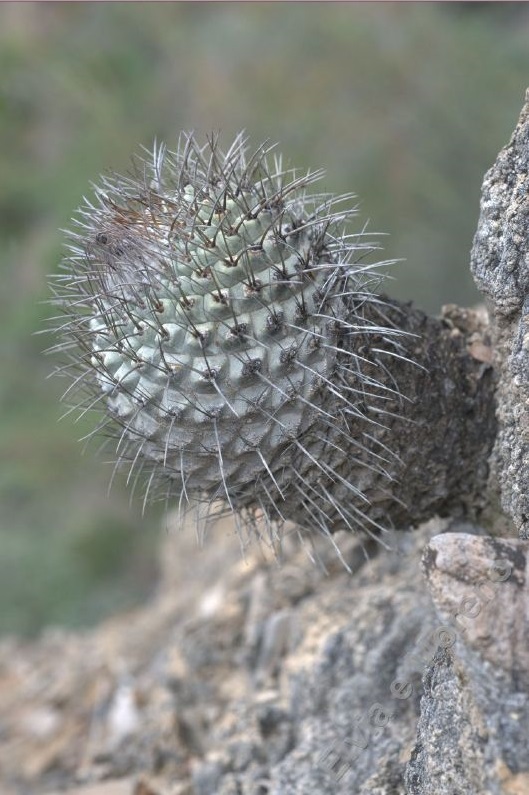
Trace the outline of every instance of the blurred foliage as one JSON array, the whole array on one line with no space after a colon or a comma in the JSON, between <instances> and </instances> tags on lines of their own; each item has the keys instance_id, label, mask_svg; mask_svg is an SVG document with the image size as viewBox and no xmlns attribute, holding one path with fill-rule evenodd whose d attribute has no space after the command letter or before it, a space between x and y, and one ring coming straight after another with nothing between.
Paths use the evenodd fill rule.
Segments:
<instances>
[{"instance_id":1,"label":"blurred foliage","mask_svg":"<svg viewBox=\"0 0 529 795\"><path fill-rule=\"evenodd\" d=\"M478 299L466 266L478 214L481 178L513 128L529 78L529 6L515 3L425 4L7 3L0 5L0 342L3 361L0 399L0 632L33 633L50 622L80 625L142 600L153 585L160 511L150 510L141 518L141 499L129 505L122 481L106 496L111 468L91 451L82 458L77 438L89 432L94 422L87 417L76 425L66 420L58 424L61 381L45 379L53 364L41 354L46 338L31 335L45 324L46 273L56 269L63 249L61 233L92 179L111 168L126 171L130 154L157 138L172 143L181 129L220 130L227 140L243 127L254 142L277 141L293 165L327 169L326 189L337 192L355 190L361 199L360 210L374 232L385 231L383 258L403 258L387 291L434 311L444 302L472 303Z\"/></svg>"}]
</instances>

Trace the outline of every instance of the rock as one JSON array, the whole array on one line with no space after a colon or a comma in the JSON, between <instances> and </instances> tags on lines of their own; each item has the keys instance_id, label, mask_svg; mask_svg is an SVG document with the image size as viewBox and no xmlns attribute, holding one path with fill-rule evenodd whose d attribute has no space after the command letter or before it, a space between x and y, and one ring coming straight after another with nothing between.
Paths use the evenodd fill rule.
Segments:
<instances>
[{"instance_id":1,"label":"rock","mask_svg":"<svg viewBox=\"0 0 529 795\"><path fill-rule=\"evenodd\" d=\"M0 645L0 711L2 790L12 795L35 791L71 791L73 795L108 794L153 795L387 795L463 795L510 795L520 790L529 775L529 735L525 637L526 555L523 542L484 538L480 528L435 520L413 532L388 535L388 549L372 547L363 555L361 539L344 534L338 538L343 563L325 538L313 539L312 558L322 561L317 569L300 541L287 543L280 566L252 549L242 562L237 537L220 526L203 549L184 544L187 558L174 561L183 570L180 583L175 573L144 608L84 633L51 632L31 643L8 641ZM176 533L167 543L165 564L183 539ZM480 585L488 571L490 590Z\"/></svg>"},{"instance_id":2,"label":"rock","mask_svg":"<svg viewBox=\"0 0 529 795\"><path fill-rule=\"evenodd\" d=\"M457 686L462 696L451 699L451 714L447 719L452 727L452 734L463 732L462 721L469 721L470 708L467 703L464 719L454 711L463 698L472 703L475 717L471 725L475 732L481 725L481 747L488 759L482 770L490 770L493 759L506 765L512 775L529 771L529 652L527 642L529 635L529 583L526 578L527 564L527 550L524 541L511 539L485 538L455 533L434 537L427 546L423 560L430 588L440 616L446 623L447 631L446 648L453 648L456 655L458 678L452 677L452 690ZM496 770L488 785L490 792L502 792ZM431 710L431 705L427 704L421 711L421 722ZM434 732L439 736L447 733L438 725ZM468 753L467 758L476 758L474 754Z\"/></svg>"},{"instance_id":3,"label":"rock","mask_svg":"<svg viewBox=\"0 0 529 795\"><path fill-rule=\"evenodd\" d=\"M495 362L499 375L497 402L498 433L494 451L490 490L494 491L499 481L503 509L512 519L522 538L529 539L529 250L527 230L529 222L529 204L527 198L529 187L529 90L518 124L507 146L502 149L496 161L485 176L482 189L480 218L472 249L471 269L478 288L486 296L494 318L495 334Z\"/></svg>"},{"instance_id":4,"label":"rock","mask_svg":"<svg viewBox=\"0 0 529 795\"><path fill-rule=\"evenodd\" d=\"M527 561L527 549L524 541L478 537L459 533L441 535L431 540L426 550L423 562L431 593L441 616L454 627L455 634L462 644L461 653L467 648L472 650L497 671L503 671L513 689L529 690L529 615L526 607L529 602L529 583L526 579Z\"/></svg>"},{"instance_id":5,"label":"rock","mask_svg":"<svg viewBox=\"0 0 529 795\"><path fill-rule=\"evenodd\" d=\"M407 795L443 795L453 793L460 795L496 795L499 791L497 783L492 782L489 773L491 760L486 757L488 735L486 725L470 694L464 672L456 667L448 649L438 651L424 681L425 693L421 701L421 715L418 727L417 741L406 770L405 782Z\"/></svg>"}]
</instances>

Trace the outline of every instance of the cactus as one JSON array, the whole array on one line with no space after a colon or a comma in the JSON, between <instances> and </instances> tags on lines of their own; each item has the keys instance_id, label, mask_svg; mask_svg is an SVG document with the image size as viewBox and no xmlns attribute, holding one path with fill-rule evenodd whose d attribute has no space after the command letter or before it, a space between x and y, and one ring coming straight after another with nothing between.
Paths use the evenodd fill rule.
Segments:
<instances>
[{"instance_id":1,"label":"cactus","mask_svg":"<svg viewBox=\"0 0 529 795\"><path fill-rule=\"evenodd\" d=\"M241 134L225 153L214 137L201 146L193 135L183 135L175 152L157 146L150 157L137 160L131 176L103 178L94 198L79 209L62 274L51 281L61 316L55 327L62 339L57 347L69 355L69 363L60 371L73 377L67 394L84 393L72 404L82 412L103 406L105 415L97 430L117 436L117 464L129 463L129 478L144 477L144 501L157 494L179 495L179 504L202 502L211 510L219 502L251 524L264 517L271 529L289 518L327 533L339 527L379 532L394 523L390 506L404 505L391 485L403 475L401 449L394 436L410 434L406 403L415 404L422 350L415 337L429 319L379 296L382 263L365 264L377 245L367 240L364 230L348 235L347 223L357 210L348 206L352 197L309 192L322 173L299 174L283 167L281 158L264 145L250 155ZM414 386L407 396L391 363L395 363ZM405 504L405 522L414 514ZM409 427L395 432L395 422Z\"/></svg>"}]
</instances>

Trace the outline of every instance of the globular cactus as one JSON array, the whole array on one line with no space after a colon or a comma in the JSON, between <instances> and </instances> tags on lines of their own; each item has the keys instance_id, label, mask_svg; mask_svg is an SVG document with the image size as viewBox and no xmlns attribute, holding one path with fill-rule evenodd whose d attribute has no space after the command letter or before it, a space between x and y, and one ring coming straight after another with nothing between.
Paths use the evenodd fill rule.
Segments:
<instances>
[{"instance_id":1,"label":"globular cactus","mask_svg":"<svg viewBox=\"0 0 529 795\"><path fill-rule=\"evenodd\" d=\"M158 146L149 158L137 161L132 176L105 178L79 212L62 274L53 279L53 292L63 314L55 326L70 362L61 372L73 375L68 397L80 390L86 396L73 402L81 410L105 408L99 431L117 431L117 461L129 463L130 475L145 475L145 498L164 492L178 496L179 505L188 501L216 505L220 500L248 523L263 516L272 528L287 518L328 533L337 528L378 530L392 523L391 506L402 506L405 523L414 513L389 486L406 472L395 437L395 424L407 418L399 382L390 366L392 361L413 371L410 403L414 403L417 386L409 343L426 320L379 297L380 265L364 262L374 248L362 232L349 235L345 224L355 211L346 207L351 198L309 193L322 172L300 175L283 167L281 159L264 146L248 156L244 137L239 135L225 153L214 138L201 146L192 135L184 135L175 153ZM411 443L413 467L418 460Z\"/></svg>"}]
</instances>

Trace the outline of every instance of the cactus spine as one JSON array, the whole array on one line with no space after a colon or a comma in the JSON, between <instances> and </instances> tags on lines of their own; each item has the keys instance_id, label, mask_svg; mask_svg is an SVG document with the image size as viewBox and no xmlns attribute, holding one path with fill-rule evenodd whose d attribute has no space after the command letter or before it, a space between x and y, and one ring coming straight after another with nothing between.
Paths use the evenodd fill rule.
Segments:
<instances>
[{"instance_id":1,"label":"cactus spine","mask_svg":"<svg viewBox=\"0 0 529 795\"><path fill-rule=\"evenodd\" d=\"M326 533L340 527L373 531L414 516L391 488L405 470L395 436L410 417L392 363L396 362L412 385L409 403L414 404L417 369L411 362L422 351L415 341L426 323L423 315L404 310L379 296L380 264L364 264L375 247L362 233L347 235L346 222L356 212L346 205L352 198L309 192L322 172L300 175L282 166L281 158L263 146L249 156L244 137L239 135L225 153L214 137L201 146L193 135L183 135L174 153L158 146L148 158L137 161L133 175L103 179L92 200L79 209L62 272L51 283L61 315L56 327L69 362L61 371L74 379L67 392L80 412L103 407L104 418L96 430L117 436L117 463L129 466L129 478L144 477L144 501L158 494L179 494L179 503L201 502L210 507L221 501L248 524L263 516L273 528L288 518Z\"/></svg>"}]
</instances>

